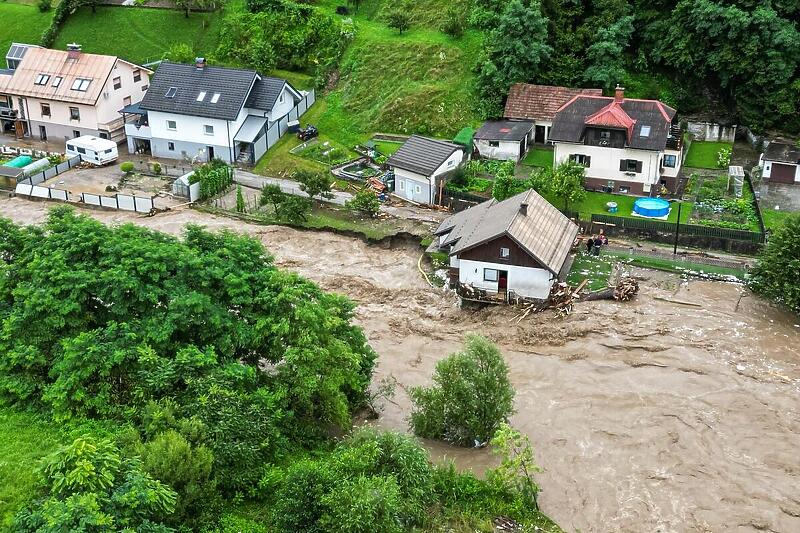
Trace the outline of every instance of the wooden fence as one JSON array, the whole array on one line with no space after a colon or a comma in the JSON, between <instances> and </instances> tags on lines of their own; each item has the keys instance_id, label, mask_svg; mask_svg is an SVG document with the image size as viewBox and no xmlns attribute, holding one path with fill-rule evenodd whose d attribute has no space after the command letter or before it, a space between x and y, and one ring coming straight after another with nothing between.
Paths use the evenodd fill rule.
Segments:
<instances>
[{"instance_id":1,"label":"wooden fence","mask_svg":"<svg viewBox=\"0 0 800 533\"><path fill-rule=\"evenodd\" d=\"M624 217L600 214L593 214L591 218L592 223L597 223L614 226L619 229L639 231L645 231L665 233L675 233L677 224L671 222L648 220L640 218ZM683 235L688 235L760 243L764 243L764 233L733 229L715 227L692 224L680 224L679 233Z\"/></svg>"}]
</instances>

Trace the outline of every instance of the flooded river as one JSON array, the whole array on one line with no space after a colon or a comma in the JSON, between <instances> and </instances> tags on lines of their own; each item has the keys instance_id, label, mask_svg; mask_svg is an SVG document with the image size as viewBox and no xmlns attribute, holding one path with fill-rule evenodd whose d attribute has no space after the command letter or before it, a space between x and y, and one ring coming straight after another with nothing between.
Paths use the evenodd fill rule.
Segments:
<instances>
[{"instance_id":1,"label":"flooded river","mask_svg":"<svg viewBox=\"0 0 800 533\"><path fill-rule=\"evenodd\" d=\"M369 246L355 239L323 233L250 225L189 210L144 218L101 212L88 212L104 222L130 221L177 235L187 222L256 234L276 257L276 262L358 302L357 318L380 357L375 380L392 374L398 381L398 392L377 423L387 428L406 430L410 407L405 388L428 383L436 361L459 348L465 332L479 332L497 342L507 359L517 392L514 425L531 436L543 473L538 475L541 508L567 531L800 531L800 319L781 313L733 284L694 281L687 283L672 275L636 270L643 291L632 303L601 301L578 304L571 315L561 320L546 312L516 323L514 309L460 310L451 294L431 290L417 272L418 249ZM487 450L465 450L429 443L434 456L454 458L461 467L481 472L493 462ZM47 205L6 198L0 201L0 215L32 224L43 219Z\"/></svg>"}]
</instances>

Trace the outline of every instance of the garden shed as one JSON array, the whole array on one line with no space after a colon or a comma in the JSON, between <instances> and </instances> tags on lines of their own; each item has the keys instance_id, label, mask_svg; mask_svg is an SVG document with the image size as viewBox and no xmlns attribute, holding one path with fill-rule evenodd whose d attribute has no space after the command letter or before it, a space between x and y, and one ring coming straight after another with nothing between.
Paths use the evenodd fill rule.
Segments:
<instances>
[{"instance_id":1,"label":"garden shed","mask_svg":"<svg viewBox=\"0 0 800 533\"><path fill-rule=\"evenodd\" d=\"M499 121L486 121L481 128L476 132L473 138L473 144L481 157L489 159L518 161L524 157L532 141L533 129L533 122L523 121L497 120Z\"/></svg>"}]
</instances>

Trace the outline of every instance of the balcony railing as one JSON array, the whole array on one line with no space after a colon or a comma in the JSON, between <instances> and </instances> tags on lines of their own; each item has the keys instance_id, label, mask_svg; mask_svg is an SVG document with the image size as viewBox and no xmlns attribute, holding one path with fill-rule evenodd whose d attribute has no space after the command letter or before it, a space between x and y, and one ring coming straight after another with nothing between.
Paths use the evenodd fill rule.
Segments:
<instances>
[{"instance_id":1,"label":"balcony railing","mask_svg":"<svg viewBox=\"0 0 800 533\"><path fill-rule=\"evenodd\" d=\"M151 138L152 134L149 125L142 125L140 126L135 123L125 123L125 132L126 136L142 138Z\"/></svg>"}]
</instances>

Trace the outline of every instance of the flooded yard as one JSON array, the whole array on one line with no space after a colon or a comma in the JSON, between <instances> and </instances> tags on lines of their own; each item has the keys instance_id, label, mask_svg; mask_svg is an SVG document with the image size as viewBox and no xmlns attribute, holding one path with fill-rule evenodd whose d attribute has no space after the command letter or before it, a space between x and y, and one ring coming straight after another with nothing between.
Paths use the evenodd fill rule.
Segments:
<instances>
[{"instance_id":1,"label":"flooded yard","mask_svg":"<svg viewBox=\"0 0 800 533\"><path fill-rule=\"evenodd\" d=\"M513 424L532 437L543 473L539 474L541 508L567 531L800 531L800 319L772 308L736 284L683 280L672 274L632 269L643 289L633 302L598 301L576 304L574 313L561 320L546 312L517 322L517 310L501 307L462 311L451 293L430 289L417 271L418 246L371 247L360 240L328 233L296 230L279 226L259 226L183 209L144 219L127 213L85 212L106 223L130 222L178 235L187 223L203 224L210 229L226 228L254 235L275 255L277 264L316 281L325 289L345 294L358 303L356 318L380 357L374 381L392 374L398 381L397 394L376 424L406 432L410 406L406 389L429 382L436 361L459 348L465 332L478 332L497 342L507 359L517 394ZM453 457L460 467L482 472L493 460L486 450L457 449L427 442L435 457ZM45 217L48 204L2 198L0 215L22 223L38 223Z\"/></svg>"}]
</instances>

